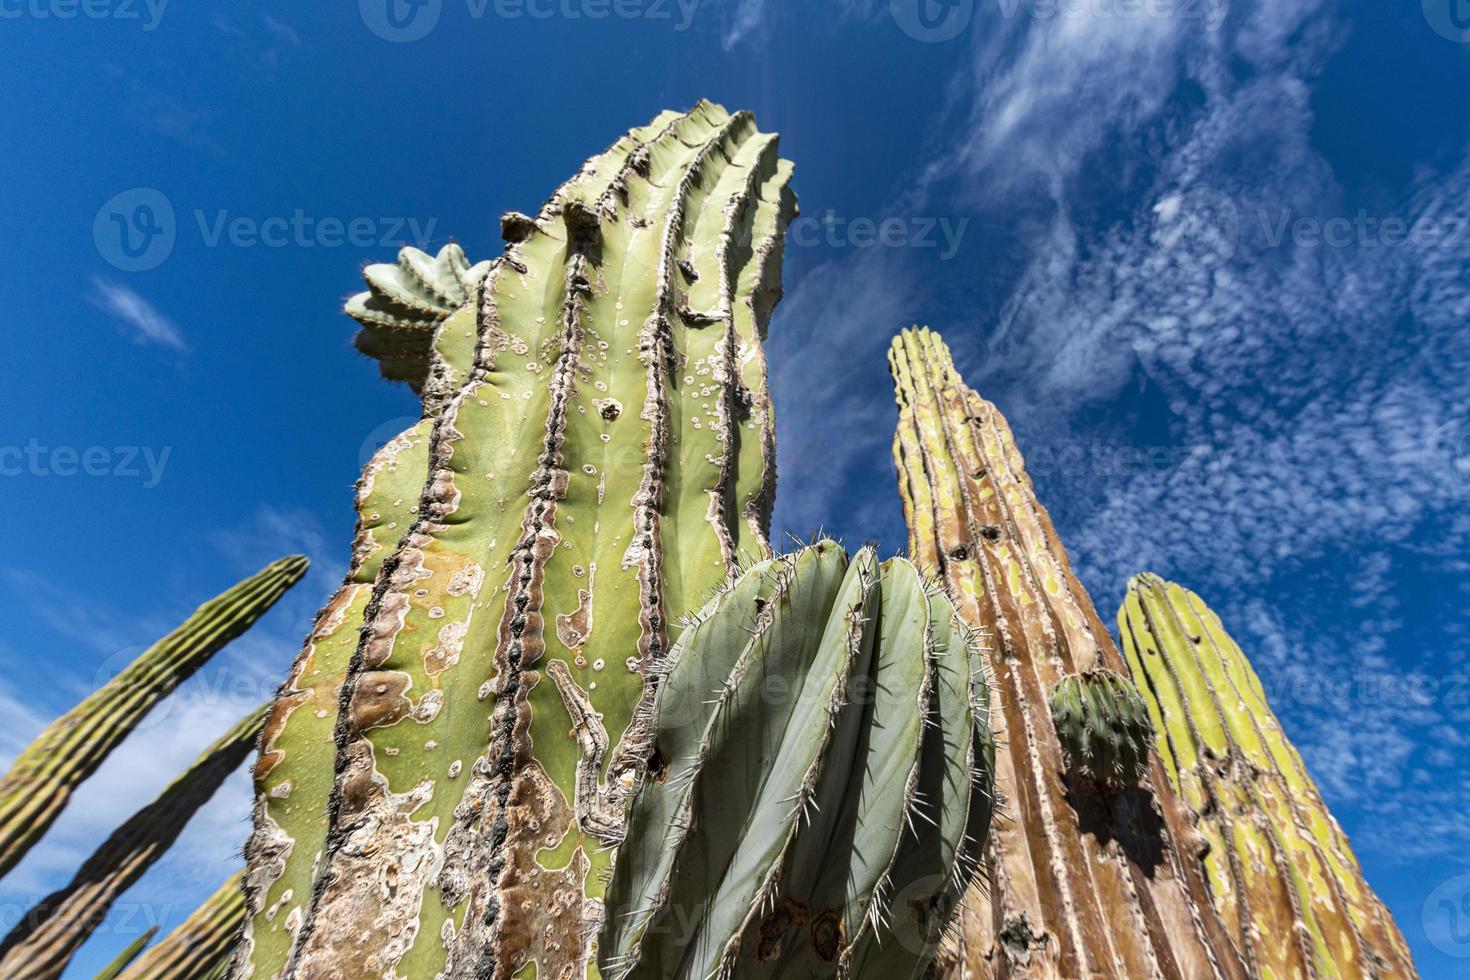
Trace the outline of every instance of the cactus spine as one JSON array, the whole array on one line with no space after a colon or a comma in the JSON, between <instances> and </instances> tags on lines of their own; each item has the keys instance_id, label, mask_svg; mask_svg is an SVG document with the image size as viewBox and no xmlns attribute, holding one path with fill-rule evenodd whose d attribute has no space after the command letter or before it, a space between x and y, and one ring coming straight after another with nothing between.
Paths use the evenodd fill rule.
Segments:
<instances>
[{"instance_id":1,"label":"cactus spine","mask_svg":"<svg viewBox=\"0 0 1470 980\"><path fill-rule=\"evenodd\" d=\"M1406 944L1387 911L1366 882L1348 842L1273 713L1254 669L1211 610L1192 592L1151 574L1132 579L1118 620L1125 653L1147 701L1167 776L1193 811L1210 848L1206 860L1212 894L1221 916L1256 974L1267 976L1411 977L1416 975Z\"/></svg>"},{"instance_id":2,"label":"cactus spine","mask_svg":"<svg viewBox=\"0 0 1470 980\"><path fill-rule=\"evenodd\" d=\"M255 623L306 572L308 561L302 556L283 558L199 607L183 624L152 646L116 676L49 726L23 751L0 783L0 876L10 870L61 814L75 788L94 772L155 705L196 672L209 658Z\"/></svg>"},{"instance_id":3,"label":"cactus spine","mask_svg":"<svg viewBox=\"0 0 1470 980\"><path fill-rule=\"evenodd\" d=\"M385 376L412 382L423 396L423 419L380 448L368 462L356 488L357 531L346 581L321 611L275 702L255 769L256 798L253 833L246 849L250 872L244 883L251 912L240 949L241 968L253 975L273 977L285 969L303 920L327 836L327 813L336 756L334 736L340 691L358 643L360 627L380 569L413 524L428 467L429 443L436 417L468 372L475 352L475 307L489 262L471 266L457 245L450 244L434 259L413 248L402 249L397 265L369 265L363 275L370 289L347 300L347 312L364 325L357 347L380 355ZM396 345L372 337L384 332L391 338L430 335L430 346Z\"/></svg>"},{"instance_id":4,"label":"cactus spine","mask_svg":"<svg viewBox=\"0 0 1470 980\"><path fill-rule=\"evenodd\" d=\"M1064 677L1053 690L1049 704L1059 740L1071 769L1111 792L1120 792L1141 783L1147 772L1153 730L1147 710L1137 691L1126 677L1105 668L1095 668L1087 672Z\"/></svg>"},{"instance_id":5,"label":"cactus spine","mask_svg":"<svg viewBox=\"0 0 1470 980\"><path fill-rule=\"evenodd\" d=\"M1245 974L1212 907L1188 817L1156 762L1140 789L1114 796L1065 777L1065 757L1045 705L1062 676L1099 668L1126 669L1036 497L1008 427L996 409L964 385L942 340L927 330L910 330L894 341L889 355L901 409L895 456L915 560L938 571L964 619L987 637L995 679L1001 749L997 754L996 782L1009 812L990 833L986 887L971 889L955 923L957 941L940 956L940 976L1241 978Z\"/></svg>"},{"instance_id":6,"label":"cactus spine","mask_svg":"<svg viewBox=\"0 0 1470 980\"><path fill-rule=\"evenodd\" d=\"M531 967L544 977L582 976L591 962L609 846L621 838L621 816L651 736L652 684L644 674L664 657L677 630L670 622L722 580L740 553L762 553L774 471L760 345L773 299L781 238L794 207L774 137L757 133L751 117L703 103L686 115L667 113L590 162L535 218L507 217L507 254L491 266L478 306L476 363L435 424L420 515L379 576L344 699L326 855L289 969L302 978L384 974L509 977Z\"/></svg>"},{"instance_id":7,"label":"cactus spine","mask_svg":"<svg viewBox=\"0 0 1470 980\"><path fill-rule=\"evenodd\" d=\"M123 972L120 980L199 980L223 962L228 964L246 918L246 908L240 873L228 880L182 923Z\"/></svg>"},{"instance_id":8,"label":"cactus spine","mask_svg":"<svg viewBox=\"0 0 1470 980\"><path fill-rule=\"evenodd\" d=\"M825 540L794 555L759 563L723 589L696 617L670 653L671 671L658 690L659 722L652 750L657 766L637 795L608 892L608 915L601 946L603 976L628 980L721 977L919 976L976 862L992 807L988 695L978 653L946 597L929 591L912 565L898 558L880 566L870 548L849 559L837 544Z\"/></svg>"},{"instance_id":9,"label":"cactus spine","mask_svg":"<svg viewBox=\"0 0 1470 980\"><path fill-rule=\"evenodd\" d=\"M129 818L94 852L67 886L47 897L31 910L0 944L0 974L10 980L48 980L61 976L70 960L107 913L115 899L135 883L168 850L193 815L254 749L267 716L264 706L222 736L152 802Z\"/></svg>"}]
</instances>

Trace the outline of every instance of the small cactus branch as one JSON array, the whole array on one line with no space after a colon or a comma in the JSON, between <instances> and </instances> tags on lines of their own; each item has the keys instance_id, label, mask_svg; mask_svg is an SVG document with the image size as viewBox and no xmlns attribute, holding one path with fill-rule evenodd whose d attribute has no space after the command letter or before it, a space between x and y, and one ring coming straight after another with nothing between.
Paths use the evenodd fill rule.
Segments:
<instances>
[{"instance_id":1,"label":"small cactus branch","mask_svg":"<svg viewBox=\"0 0 1470 980\"><path fill-rule=\"evenodd\" d=\"M222 961L227 962L238 940L246 918L246 906L242 886L242 874L238 873L228 880L182 923L129 967L121 976L121 980L200 980Z\"/></svg>"},{"instance_id":2,"label":"small cactus branch","mask_svg":"<svg viewBox=\"0 0 1470 980\"><path fill-rule=\"evenodd\" d=\"M896 339L889 354L901 415L894 449L914 560L941 577L965 621L985 637L998 694L996 786L1005 807L991 832L982 887L971 888L938 961L939 976L1238 978L1246 973L1212 907L1188 816L1154 759L1141 787L1116 795L1067 776L1068 764L1047 704L1062 677L1103 667L1121 673L1126 667L1069 563L1045 510L1037 499L1008 426L994 407L964 385L941 338L927 330L908 330Z\"/></svg>"},{"instance_id":3,"label":"small cactus branch","mask_svg":"<svg viewBox=\"0 0 1470 980\"><path fill-rule=\"evenodd\" d=\"M490 265L477 305L475 361L434 424L418 514L376 581L342 700L325 855L286 970L299 977L381 974L508 977L533 967L542 976L579 977L589 970L618 815L648 757L655 669L680 631L676 623L723 581L740 554L765 550L746 520L772 482L767 452L745 455L747 443L766 439L768 418L746 410L764 404L764 370L755 357L769 311L777 242L794 207L773 137L758 133L750 116L702 103L689 113L666 113L591 160L535 217L506 216L507 253Z\"/></svg>"},{"instance_id":4,"label":"small cactus branch","mask_svg":"<svg viewBox=\"0 0 1470 980\"><path fill-rule=\"evenodd\" d=\"M94 980L115 980L139 955L158 931L158 926L153 926L135 939L119 953L117 957L94 977Z\"/></svg>"},{"instance_id":5,"label":"small cactus branch","mask_svg":"<svg viewBox=\"0 0 1470 980\"><path fill-rule=\"evenodd\" d=\"M218 651L249 628L304 576L308 563L304 557L296 556L279 560L199 607L183 624L148 649L122 671L43 731L20 755L0 783L0 876L10 870L61 814L76 787L91 775L157 703L190 677Z\"/></svg>"},{"instance_id":6,"label":"small cactus branch","mask_svg":"<svg viewBox=\"0 0 1470 980\"><path fill-rule=\"evenodd\" d=\"M1409 950L1391 916L1367 883L1346 838L1268 704L1263 687L1245 655L1197 594L1148 573L1132 579L1118 619L1125 654L1147 702L1169 779L1193 812L1210 846L1206 862L1212 894L1221 916L1257 973L1278 976L1416 977Z\"/></svg>"},{"instance_id":7,"label":"small cactus branch","mask_svg":"<svg viewBox=\"0 0 1470 980\"><path fill-rule=\"evenodd\" d=\"M51 980L60 976L75 953L106 916L113 902L139 879L170 848L195 812L207 802L227 777L239 767L257 743L268 709L264 706L223 735L151 803L136 813L117 829L83 865L71 882L33 907L0 944L0 975L9 980Z\"/></svg>"}]
</instances>

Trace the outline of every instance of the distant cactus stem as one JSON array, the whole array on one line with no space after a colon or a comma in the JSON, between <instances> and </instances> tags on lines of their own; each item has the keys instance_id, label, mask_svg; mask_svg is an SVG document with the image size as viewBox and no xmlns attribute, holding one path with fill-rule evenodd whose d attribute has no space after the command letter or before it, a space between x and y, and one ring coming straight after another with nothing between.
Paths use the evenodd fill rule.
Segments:
<instances>
[{"instance_id":1,"label":"distant cactus stem","mask_svg":"<svg viewBox=\"0 0 1470 980\"><path fill-rule=\"evenodd\" d=\"M147 649L127 667L65 715L53 722L24 750L0 782L0 876L10 870L61 814L75 788L98 768L112 750L121 744L148 712L232 640L244 633L305 575L309 562L302 556L283 558L199 607L182 625Z\"/></svg>"},{"instance_id":2,"label":"distant cactus stem","mask_svg":"<svg viewBox=\"0 0 1470 980\"><path fill-rule=\"evenodd\" d=\"M1206 862L1213 900L1254 972L1261 976L1406 978L1417 976L1407 945L1391 916L1366 881L1351 847L1270 707L1263 688L1247 658L1204 602L1188 589L1146 573L1132 579L1117 619L1125 653L1146 701L1167 775L1192 810L1209 845Z\"/></svg>"},{"instance_id":3,"label":"distant cactus stem","mask_svg":"<svg viewBox=\"0 0 1470 980\"><path fill-rule=\"evenodd\" d=\"M148 950L121 974L120 980L201 980L222 964L227 964L238 940L245 918L245 902L241 887L242 875L237 873L228 880L182 923L157 944Z\"/></svg>"}]
</instances>

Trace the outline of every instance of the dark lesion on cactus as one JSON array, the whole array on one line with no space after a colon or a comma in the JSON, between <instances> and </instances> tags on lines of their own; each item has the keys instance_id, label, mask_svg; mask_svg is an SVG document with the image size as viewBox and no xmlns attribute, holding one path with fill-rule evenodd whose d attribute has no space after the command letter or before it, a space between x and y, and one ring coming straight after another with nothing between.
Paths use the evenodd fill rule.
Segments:
<instances>
[{"instance_id":1,"label":"dark lesion on cactus","mask_svg":"<svg viewBox=\"0 0 1470 980\"><path fill-rule=\"evenodd\" d=\"M811 917L809 907L787 896L759 923L755 953L757 960L764 963L776 960L781 954L784 939L791 931L799 929L807 923Z\"/></svg>"}]
</instances>

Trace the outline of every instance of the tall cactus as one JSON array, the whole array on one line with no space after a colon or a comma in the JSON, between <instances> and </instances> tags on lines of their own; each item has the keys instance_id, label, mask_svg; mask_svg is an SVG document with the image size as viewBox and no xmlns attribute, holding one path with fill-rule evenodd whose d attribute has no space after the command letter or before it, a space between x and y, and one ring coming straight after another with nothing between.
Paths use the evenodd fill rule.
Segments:
<instances>
[{"instance_id":1,"label":"tall cactus","mask_svg":"<svg viewBox=\"0 0 1470 980\"><path fill-rule=\"evenodd\" d=\"M784 558L760 563L722 589L670 651L671 671L658 690L659 725L650 751L657 764L637 795L607 896L609 914L600 951L604 977L631 980L851 976L902 979L920 976L978 860L993 803L988 693L977 648L946 597L929 591L912 564L896 558L880 566L870 547L849 558L836 543L824 541Z\"/></svg>"},{"instance_id":2,"label":"tall cactus","mask_svg":"<svg viewBox=\"0 0 1470 980\"><path fill-rule=\"evenodd\" d=\"M246 905L242 889L241 874L237 873L228 880L182 923L156 945L149 949L121 974L121 980L200 980L223 961L228 962L238 941L246 916Z\"/></svg>"},{"instance_id":3,"label":"tall cactus","mask_svg":"<svg viewBox=\"0 0 1470 980\"><path fill-rule=\"evenodd\" d=\"M244 883L251 912L239 953L241 970L264 978L280 975L292 954L324 849L336 751L334 737L340 691L358 642L363 616L380 570L414 522L428 467L429 443L437 416L472 367L476 342L476 305L489 262L471 266L457 245L450 244L435 259L411 247L401 250L398 263L368 265L363 274L370 289L347 300L346 311L364 327L357 347L381 355L384 376L409 381L423 396L423 419L381 447L366 465L356 491L357 530L346 580L320 613L274 704L255 770L256 796L253 831L246 850L251 872ZM427 337L427 348L408 340ZM404 341L390 345L380 334Z\"/></svg>"},{"instance_id":4,"label":"tall cactus","mask_svg":"<svg viewBox=\"0 0 1470 980\"><path fill-rule=\"evenodd\" d=\"M199 607L184 623L149 648L121 672L42 732L21 754L0 782L0 876L10 870L60 815L74 791L134 729L144 716L228 643L246 631L305 574L309 562L302 556L293 556L279 560Z\"/></svg>"},{"instance_id":5,"label":"tall cactus","mask_svg":"<svg viewBox=\"0 0 1470 980\"><path fill-rule=\"evenodd\" d=\"M989 835L986 886L972 889L955 922L955 943L941 956L941 976L1237 978L1246 974L1212 905L1199 859L1200 843L1155 756L1142 786L1117 795L1070 776L1047 703L1063 677L1097 668L1126 669L1035 495L1009 428L996 409L964 385L941 338L927 330L911 330L896 339L889 353L901 415L894 451L915 560L937 571L955 598L961 617L987 636L995 676L998 732L1003 745L997 756L996 781L1008 812Z\"/></svg>"},{"instance_id":6,"label":"tall cactus","mask_svg":"<svg viewBox=\"0 0 1470 980\"><path fill-rule=\"evenodd\" d=\"M507 252L489 271L478 307L476 363L434 426L421 512L378 578L343 703L327 853L290 967L296 976L511 976L533 967L541 978L581 977L591 967L610 846L621 838L621 812L644 760L652 722L652 666L665 657L682 616L725 577L741 554L763 554L774 475L770 413L760 346L778 292L779 251L794 205L773 136L759 134L750 116L703 103L687 114L666 113L595 158L534 217L506 217ZM236 972L268 977L257 965Z\"/></svg>"},{"instance_id":7,"label":"tall cactus","mask_svg":"<svg viewBox=\"0 0 1470 980\"><path fill-rule=\"evenodd\" d=\"M1415 977L1409 951L1391 916L1368 885L1346 838L1271 709L1261 683L1244 654L1197 595L1175 584L1145 573L1132 579L1117 619L1126 657L1143 693L1157 734L1160 754L1169 779L1193 811L1210 847L1206 860L1214 902L1255 974L1265 976Z\"/></svg>"},{"instance_id":8,"label":"tall cactus","mask_svg":"<svg viewBox=\"0 0 1470 980\"><path fill-rule=\"evenodd\" d=\"M0 975L9 980L51 980L61 976L71 958L105 917L114 900L137 881L168 850L195 812L209 800L226 778L242 764L256 744L267 715L264 705L209 746L184 774L167 787L155 800L132 816L113 833L82 866L71 882L32 908L0 944Z\"/></svg>"}]
</instances>

